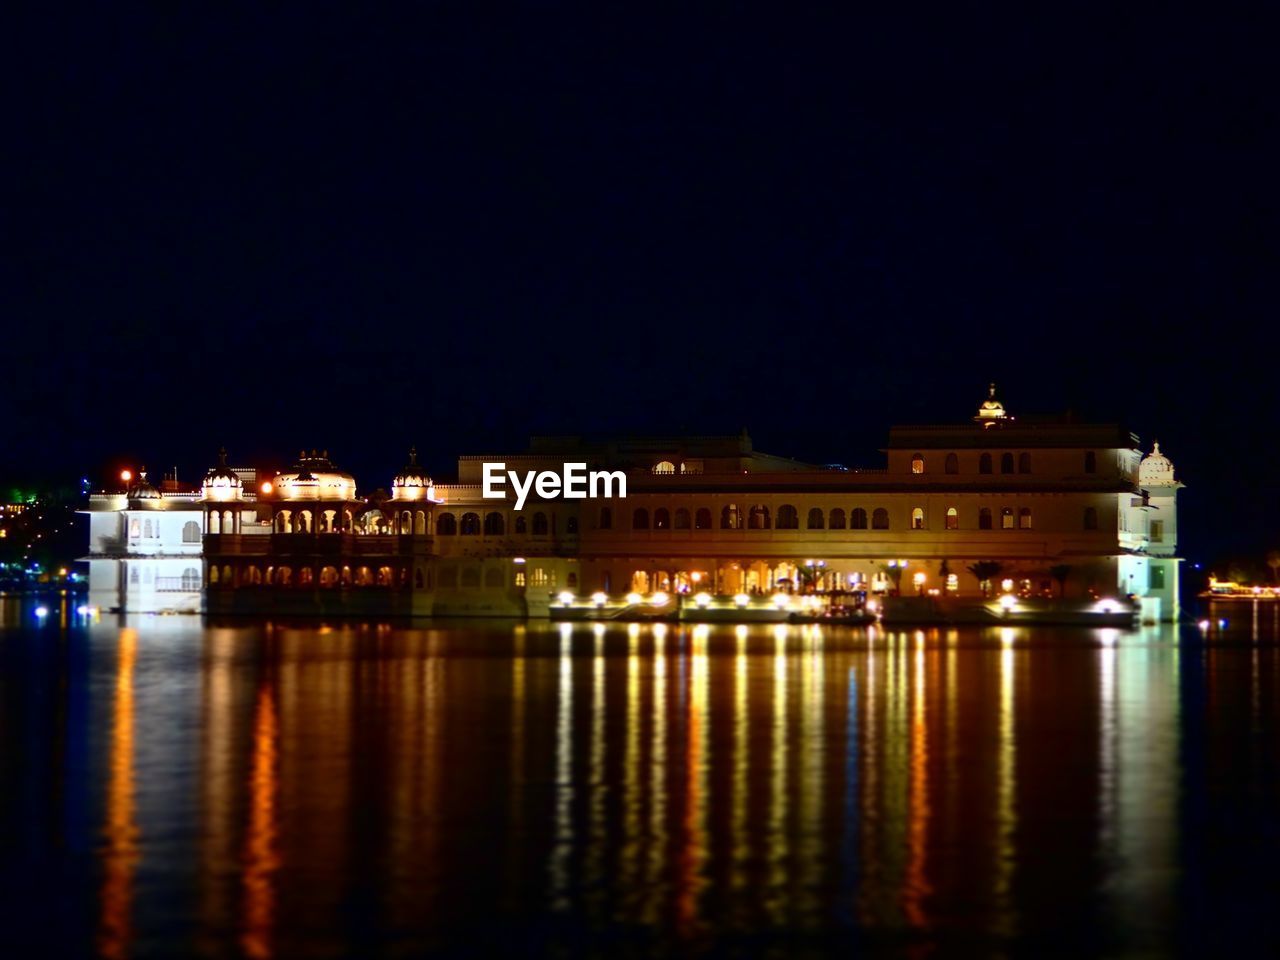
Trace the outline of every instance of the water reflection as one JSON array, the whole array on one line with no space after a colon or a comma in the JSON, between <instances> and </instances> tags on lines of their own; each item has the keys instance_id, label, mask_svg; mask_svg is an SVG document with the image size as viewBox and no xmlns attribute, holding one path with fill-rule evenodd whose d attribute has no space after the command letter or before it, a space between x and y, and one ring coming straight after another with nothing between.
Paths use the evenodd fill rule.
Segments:
<instances>
[{"instance_id":1,"label":"water reflection","mask_svg":"<svg viewBox=\"0 0 1280 960\"><path fill-rule=\"evenodd\" d=\"M1274 645L1250 642L1257 623L1243 619L1243 641L1181 648L1173 631L863 630L808 626L544 625L383 626L95 627L79 636L87 666L65 659L55 669L100 671L101 741L90 740L92 713L62 715L85 728L7 736L2 772L24 769L14 753L65 740L100 744L100 759L65 787L102 800L81 804L103 838L85 893L94 921L90 936L102 956L127 956L144 940L149 950L258 957L312 953L410 952L455 947L560 951L633 940L663 949L804 938L957 946L997 953L1052 937L1057 949L1151 952L1194 941L1218 881L1238 899L1278 844L1265 825L1279 793L1280 658ZM1235 830L1255 828L1251 845L1200 841L1218 808L1230 813ZM54 669L36 656L0 676L10 730L25 671ZM174 780L175 743L190 745L192 777ZM187 718L171 729L152 720L181 701Z\"/></svg>"}]
</instances>

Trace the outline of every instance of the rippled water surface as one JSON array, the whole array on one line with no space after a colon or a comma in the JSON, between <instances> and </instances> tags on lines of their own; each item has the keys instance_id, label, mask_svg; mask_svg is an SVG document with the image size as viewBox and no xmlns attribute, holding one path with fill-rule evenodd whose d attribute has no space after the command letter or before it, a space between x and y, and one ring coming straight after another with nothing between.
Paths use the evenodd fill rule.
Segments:
<instances>
[{"instance_id":1,"label":"rippled water surface","mask_svg":"<svg viewBox=\"0 0 1280 960\"><path fill-rule=\"evenodd\" d=\"M146 618L43 625L10 610L0 638L0 952L173 956L405 956L427 952L808 954L1149 955L1257 950L1280 943L1280 753L1276 608L1225 610L1226 629L1136 631L610 626L456 622L425 626L201 622L198 618Z\"/></svg>"}]
</instances>

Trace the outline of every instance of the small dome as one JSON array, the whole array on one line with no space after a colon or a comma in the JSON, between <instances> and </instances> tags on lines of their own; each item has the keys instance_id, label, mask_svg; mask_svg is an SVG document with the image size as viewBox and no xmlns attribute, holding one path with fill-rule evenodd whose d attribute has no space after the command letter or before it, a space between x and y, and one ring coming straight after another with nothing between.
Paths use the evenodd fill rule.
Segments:
<instances>
[{"instance_id":1,"label":"small dome","mask_svg":"<svg viewBox=\"0 0 1280 960\"><path fill-rule=\"evenodd\" d=\"M409 450L409 462L392 480L392 499L401 500L434 499L434 482L417 463L416 447Z\"/></svg>"},{"instance_id":2,"label":"small dome","mask_svg":"<svg viewBox=\"0 0 1280 960\"><path fill-rule=\"evenodd\" d=\"M327 451L318 453L313 449L309 455L305 450L300 452L299 459L289 470L276 475L271 484L275 499L283 500L354 500L356 496L356 484L353 476L337 468L330 460Z\"/></svg>"},{"instance_id":3,"label":"small dome","mask_svg":"<svg viewBox=\"0 0 1280 960\"><path fill-rule=\"evenodd\" d=\"M1173 463L1161 453L1158 442L1154 442L1153 451L1142 460L1139 467L1139 479L1141 483L1154 485L1165 484L1171 484L1175 483Z\"/></svg>"},{"instance_id":4,"label":"small dome","mask_svg":"<svg viewBox=\"0 0 1280 960\"><path fill-rule=\"evenodd\" d=\"M207 472L202 483L204 488L241 488L243 484L239 476L227 466L227 454L225 448L219 450L219 463Z\"/></svg>"},{"instance_id":5,"label":"small dome","mask_svg":"<svg viewBox=\"0 0 1280 960\"><path fill-rule=\"evenodd\" d=\"M989 384L989 390L988 397L981 404L975 419L980 422L987 422L1006 419L1008 416L1002 403L996 397L996 386L994 382Z\"/></svg>"},{"instance_id":6,"label":"small dome","mask_svg":"<svg viewBox=\"0 0 1280 960\"><path fill-rule=\"evenodd\" d=\"M136 482L128 489L127 496L129 500L147 500L158 501L162 499L160 491L147 481L147 472L144 466L139 472Z\"/></svg>"}]
</instances>

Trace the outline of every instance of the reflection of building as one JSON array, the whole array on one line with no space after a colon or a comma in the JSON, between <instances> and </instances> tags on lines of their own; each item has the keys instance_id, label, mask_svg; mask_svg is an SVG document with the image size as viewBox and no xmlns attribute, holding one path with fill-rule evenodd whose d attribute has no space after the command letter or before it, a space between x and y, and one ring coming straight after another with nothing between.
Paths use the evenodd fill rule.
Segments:
<instances>
[{"instance_id":1,"label":"reflection of building","mask_svg":"<svg viewBox=\"0 0 1280 960\"><path fill-rule=\"evenodd\" d=\"M668 591L723 594L862 589L975 596L987 586L1031 596L1099 597L1123 594L1154 598L1165 619L1177 611L1176 492L1172 464L1157 451L1144 460L1133 435L1115 425L1086 425L1067 420L1019 420L1008 415L993 390L971 423L893 428L884 470L851 470L815 466L756 452L749 437L649 438L590 444L577 438L538 438L521 454L460 457L457 484L434 484L412 460L394 479L390 498L373 503L357 498L355 479L314 451L262 489L254 522L246 526L205 490L208 601L210 610L542 615L558 592L623 594ZM529 499L523 508L481 496L482 463L504 461L507 471L560 470L566 461L627 473L627 499Z\"/></svg>"}]
</instances>

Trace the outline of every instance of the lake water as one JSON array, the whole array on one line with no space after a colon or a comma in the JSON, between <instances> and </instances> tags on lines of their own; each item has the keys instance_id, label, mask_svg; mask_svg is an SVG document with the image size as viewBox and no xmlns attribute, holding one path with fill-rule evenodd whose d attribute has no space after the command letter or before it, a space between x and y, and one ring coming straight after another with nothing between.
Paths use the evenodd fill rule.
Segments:
<instances>
[{"instance_id":1,"label":"lake water","mask_svg":"<svg viewBox=\"0 0 1280 960\"><path fill-rule=\"evenodd\" d=\"M7 956L62 953L107 956L401 956L422 954L764 954L1201 955L1280 944L1280 660L1275 607L1220 609L1226 627L1134 631L573 625L468 621L425 625L258 623L151 617L77 624L54 609L43 626L9 600L0 640L0 952Z\"/></svg>"}]
</instances>

